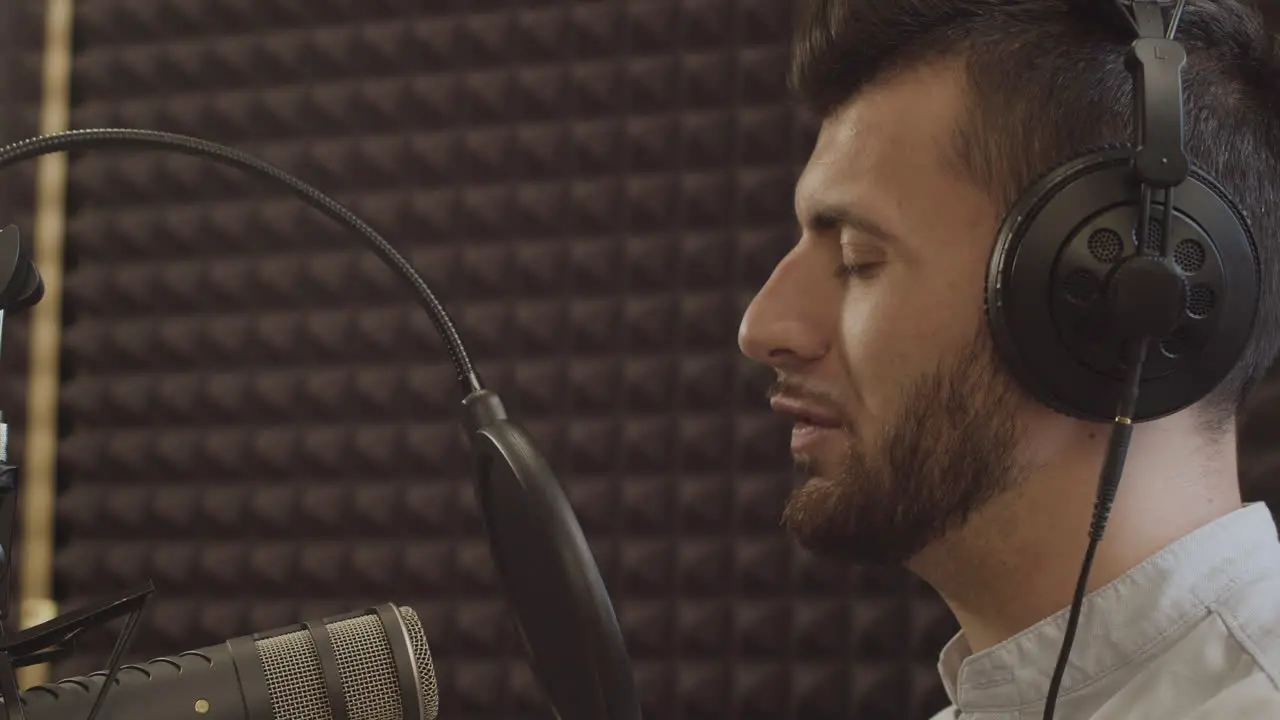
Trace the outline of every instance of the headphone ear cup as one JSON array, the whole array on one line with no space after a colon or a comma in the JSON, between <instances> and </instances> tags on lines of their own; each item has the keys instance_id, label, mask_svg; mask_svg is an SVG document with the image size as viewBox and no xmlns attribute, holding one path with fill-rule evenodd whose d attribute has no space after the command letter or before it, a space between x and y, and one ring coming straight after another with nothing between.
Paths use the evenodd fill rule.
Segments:
<instances>
[{"instance_id":1,"label":"headphone ear cup","mask_svg":"<svg viewBox=\"0 0 1280 720\"><path fill-rule=\"evenodd\" d=\"M1153 226L1137 233L1139 190L1132 174L1132 150L1115 147L1091 151L1051 171L1030 187L1014 205L1000 228L988 267L985 292L986 316L998 357L1026 391L1047 407L1077 418L1109 422L1114 419L1124 376L1123 339L1114 327L1107 289L1113 271L1142 244L1149 253L1161 253L1159 228L1163 205L1153 200ZM1187 287L1185 307L1175 330L1151 345L1145 362L1134 421L1150 420L1180 411L1209 395L1238 364L1252 335L1260 299L1260 273L1255 244L1246 220L1224 190L1206 174L1194 168L1187 180L1175 189L1170 260Z\"/></svg>"}]
</instances>

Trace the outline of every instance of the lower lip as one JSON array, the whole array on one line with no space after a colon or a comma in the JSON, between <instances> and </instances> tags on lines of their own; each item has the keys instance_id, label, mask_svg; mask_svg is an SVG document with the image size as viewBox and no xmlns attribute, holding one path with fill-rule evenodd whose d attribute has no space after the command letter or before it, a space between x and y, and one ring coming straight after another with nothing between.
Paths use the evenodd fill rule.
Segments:
<instances>
[{"instance_id":1,"label":"lower lip","mask_svg":"<svg viewBox=\"0 0 1280 720\"><path fill-rule=\"evenodd\" d=\"M810 450L825 438L839 430L835 428L803 424L796 424L793 428L791 438L791 451L795 454L802 454Z\"/></svg>"}]
</instances>

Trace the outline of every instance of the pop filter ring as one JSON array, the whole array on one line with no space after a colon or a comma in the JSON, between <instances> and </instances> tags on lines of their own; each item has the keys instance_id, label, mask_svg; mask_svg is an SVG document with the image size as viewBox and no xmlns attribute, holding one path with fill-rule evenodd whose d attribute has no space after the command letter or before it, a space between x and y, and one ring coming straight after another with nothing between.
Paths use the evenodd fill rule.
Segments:
<instances>
[{"instance_id":1,"label":"pop filter ring","mask_svg":"<svg viewBox=\"0 0 1280 720\"><path fill-rule=\"evenodd\" d=\"M139 147L168 150L211 160L281 184L310 206L357 233L386 264L409 285L442 338L463 392L464 423L477 463L477 485L494 562L506 588L533 671L560 720L640 720L639 703L623 636L594 558L558 481L521 427L509 420L497 394L485 388L447 311L410 263L367 223L327 195L281 169L246 153L205 140L166 132L126 128L68 130L0 146L0 171L27 159L58 152L113 147ZM535 559L540 567L532 568L503 552L503 541L530 548L519 560ZM523 537L509 537L493 518L503 514L515 531L522 528Z\"/></svg>"}]
</instances>

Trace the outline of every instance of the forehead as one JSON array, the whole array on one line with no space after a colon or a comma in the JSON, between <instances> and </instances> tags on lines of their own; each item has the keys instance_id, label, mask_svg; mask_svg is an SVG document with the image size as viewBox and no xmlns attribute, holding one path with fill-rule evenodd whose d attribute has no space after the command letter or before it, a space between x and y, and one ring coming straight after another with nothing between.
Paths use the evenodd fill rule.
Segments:
<instances>
[{"instance_id":1,"label":"forehead","mask_svg":"<svg viewBox=\"0 0 1280 720\"><path fill-rule=\"evenodd\" d=\"M943 189L940 185L961 181L954 169L954 137L965 106L963 75L957 64L933 64L901 72L869 86L824 121L809 161L796 187L797 212L802 219L813 207L835 204L874 205L880 213L900 213L919 208L912 201Z\"/></svg>"}]
</instances>

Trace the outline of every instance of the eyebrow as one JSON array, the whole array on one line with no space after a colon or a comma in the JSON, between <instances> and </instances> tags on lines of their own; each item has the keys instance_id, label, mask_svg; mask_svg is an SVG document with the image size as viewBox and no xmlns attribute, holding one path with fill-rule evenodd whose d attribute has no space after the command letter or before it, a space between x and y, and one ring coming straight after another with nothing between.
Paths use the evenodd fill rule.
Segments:
<instances>
[{"instance_id":1,"label":"eyebrow","mask_svg":"<svg viewBox=\"0 0 1280 720\"><path fill-rule=\"evenodd\" d=\"M897 240L897 236L890 232L880 223L868 215L853 208L843 205L827 204L817 206L806 213L804 220L806 224L821 228L829 228L844 226L886 242L893 242Z\"/></svg>"}]
</instances>

